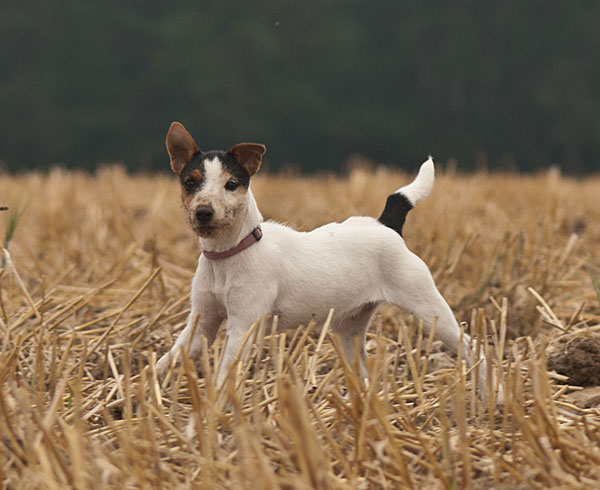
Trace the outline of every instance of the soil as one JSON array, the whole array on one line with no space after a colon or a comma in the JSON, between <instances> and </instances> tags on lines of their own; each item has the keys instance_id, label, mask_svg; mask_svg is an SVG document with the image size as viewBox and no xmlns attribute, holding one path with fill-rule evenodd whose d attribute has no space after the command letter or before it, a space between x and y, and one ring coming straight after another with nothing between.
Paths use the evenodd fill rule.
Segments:
<instances>
[{"instance_id":1,"label":"soil","mask_svg":"<svg viewBox=\"0 0 600 490\"><path fill-rule=\"evenodd\" d=\"M600 386L595 386L591 387L583 388L581 390L575 391L568 394L567 397L573 404L580 408L587 409L595 408L600 406Z\"/></svg>"},{"instance_id":2,"label":"soil","mask_svg":"<svg viewBox=\"0 0 600 490\"><path fill-rule=\"evenodd\" d=\"M553 370L560 374L568 377L568 383L572 385L585 386L600 386L600 338L596 337L586 337L580 336L570 340L560 347L557 346L548 359L548 369Z\"/></svg>"}]
</instances>

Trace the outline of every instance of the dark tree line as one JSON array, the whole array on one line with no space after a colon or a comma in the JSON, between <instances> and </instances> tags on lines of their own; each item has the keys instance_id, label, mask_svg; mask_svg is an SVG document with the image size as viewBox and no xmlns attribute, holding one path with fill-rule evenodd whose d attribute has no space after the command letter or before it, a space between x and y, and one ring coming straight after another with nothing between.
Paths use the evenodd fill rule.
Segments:
<instances>
[{"instance_id":1,"label":"dark tree line","mask_svg":"<svg viewBox=\"0 0 600 490\"><path fill-rule=\"evenodd\" d=\"M430 153L442 161L454 157L465 170L484 155L490 167L528 170L557 163L573 173L600 169L600 3L551 0L519 2L463 2L355 1L284 2L272 0L248 2L24 0L0 2L0 166L12 170L47 166L54 163L90 168L100 162L124 161L132 169L168 168L163 138L171 120L183 121L203 148L223 148L243 140L266 143L268 164L275 169L294 162L306 171L339 169L351 155L362 155L375 161L413 168Z\"/></svg>"}]
</instances>

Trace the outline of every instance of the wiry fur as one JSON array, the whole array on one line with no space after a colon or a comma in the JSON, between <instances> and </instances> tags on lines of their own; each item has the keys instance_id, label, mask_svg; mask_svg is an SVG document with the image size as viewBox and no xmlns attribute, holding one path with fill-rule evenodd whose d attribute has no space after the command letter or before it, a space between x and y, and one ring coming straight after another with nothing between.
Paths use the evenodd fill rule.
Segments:
<instances>
[{"instance_id":1,"label":"wiry fur","mask_svg":"<svg viewBox=\"0 0 600 490\"><path fill-rule=\"evenodd\" d=\"M461 331L450 308L437 289L425 263L408 249L398 231L371 217L352 217L341 223L330 223L309 232L301 232L271 221L264 222L250 188L230 192L223 187L230 175L217 157L204 162L205 184L187 201L186 208L203 250L222 251L234 247L258 225L262 226L263 238L245 250L225 260L210 260L201 254L191 288L191 311L187 325L168 354L162 357L156 367L161 375L173 361L181 346L186 347L188 356L195 358L200 354L202 334L212 343L219 327L224 322L228 338L217 382L222 384L247 330L258 318L266 314L277 314L281 328L294 328L312 319L322 323L331 308L336 309L331 329L340 336L345 355L351 364L355 356L355 338L359 338L360 350L359 367L361 376L366 377L364 342L366 331L372 316L380 303L392 303L422 319L427 330L437 320L435 336L456 353L461 341ZM417 178L410 184L396 191L412 204L426 197L433 184L433 162L430 157L422 166ZM200 205L211 205L215 211L214 230L209 234L202 235L194 225L194 208ZM471 365L467 334L463 338L463 354ZM485 387L485 370L483 362L480 369L480 387Z\"/></svg>"}]
</instances>

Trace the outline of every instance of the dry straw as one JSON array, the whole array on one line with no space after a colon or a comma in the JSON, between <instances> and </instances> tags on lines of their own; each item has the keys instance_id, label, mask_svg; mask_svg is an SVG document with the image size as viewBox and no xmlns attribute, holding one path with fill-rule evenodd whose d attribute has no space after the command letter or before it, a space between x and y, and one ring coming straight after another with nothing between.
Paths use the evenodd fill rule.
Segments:
<instances>
[{"instance_id":1,"label":"dry straw","mask_svg":"<svg viewBox=\"0 0 600 490\"><path fill-rule=\"evenodd\" d=\"M188 288L198 250L184 223L174 180L163 176L129 176L120 168L106 168L95 176L59 171L0 178L1 203L24 210L2 250L4 265L0 270L0 480L3 488L299 488L596 488L600 479L600 413L596 399L585 397L586 389L568 385L568 375L546 372L547 352L568 337L594 338L600 329L596 271L600 268L600 208L597 203L600 180L572 181L553 173L527 177L480 174L469 176L441 175L431 196L411 213L405 229L407 244L424 258L465 329L479 336L471 348L485 353L505 393L505 405L496 407L493 395L483 404L472 389L476 378L461 359L450 358L417 321L387 305L374 320L368 339L370 383L364 384L340 355L339 341L319 324L280 333L275 321L257 320L247 339L252 348L249 362L234 364L225 387L219 391L213 381L224 339L221 335L196 364L186 358L162 381L157 378L152 363L171 346L188 313ZM253 185L264 215L306 229L354 214L378 215L387 193L405 183L409 176L387 171L356 168L345 179L260 176ZM1 214L0 227L7 228L8 213Z\"/></svg>"}]
</instances>

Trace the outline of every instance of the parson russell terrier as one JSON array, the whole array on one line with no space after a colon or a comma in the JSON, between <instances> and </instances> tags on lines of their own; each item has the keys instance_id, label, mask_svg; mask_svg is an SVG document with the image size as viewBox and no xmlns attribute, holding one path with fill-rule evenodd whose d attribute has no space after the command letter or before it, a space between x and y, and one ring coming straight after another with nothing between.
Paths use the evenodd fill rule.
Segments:
<instances>
[{"instance_id":1,"label":"parson russell terrier","mask_svg":"<svg viewBox=\"0 0 600 490\"><path fill-rule=\"evenodd\" d=\"M250 326L265 314L278 315L280 328L293 328L312 319L322 323L330 309L335 309L331 330L339 335L347 361L352 365L355 357L355 337L359 339L360 355L358 366L362 377L367 378L364 349L366 330L373 315L381 303L390 303L410 312L423 321L428 331L437 317L435 334L451 351L456 352L461 341L461 331L450 308L438 290L425 263L408 249L402 237L402 229L407 214L415 204L429 194L434 180L434 166L431 158L423 163L415 180L389 196L380 218L352 217L341 223L331 223L309 232L299 232L281 224L263 220L250 187L250 179L258 171L266 148L262 144L240 143L225 151L201 151L182 124L173 122L168 132L166 142L172 169L180 178L182 200L190 226L198 237L202 251L191 287L191 310L186 326L168 353L158 361L156 368L158 374L163 376L183 346L190 358L197 358L201 350L201 336L205 335L209 346L214 340L218 329L224 320L228 338L216 383L221 386ZM478 374L481 395L485 398L486 371L483 359ZM462 355L471 364L468 336L464 333Z\"/></svg>"}]
</instances>

